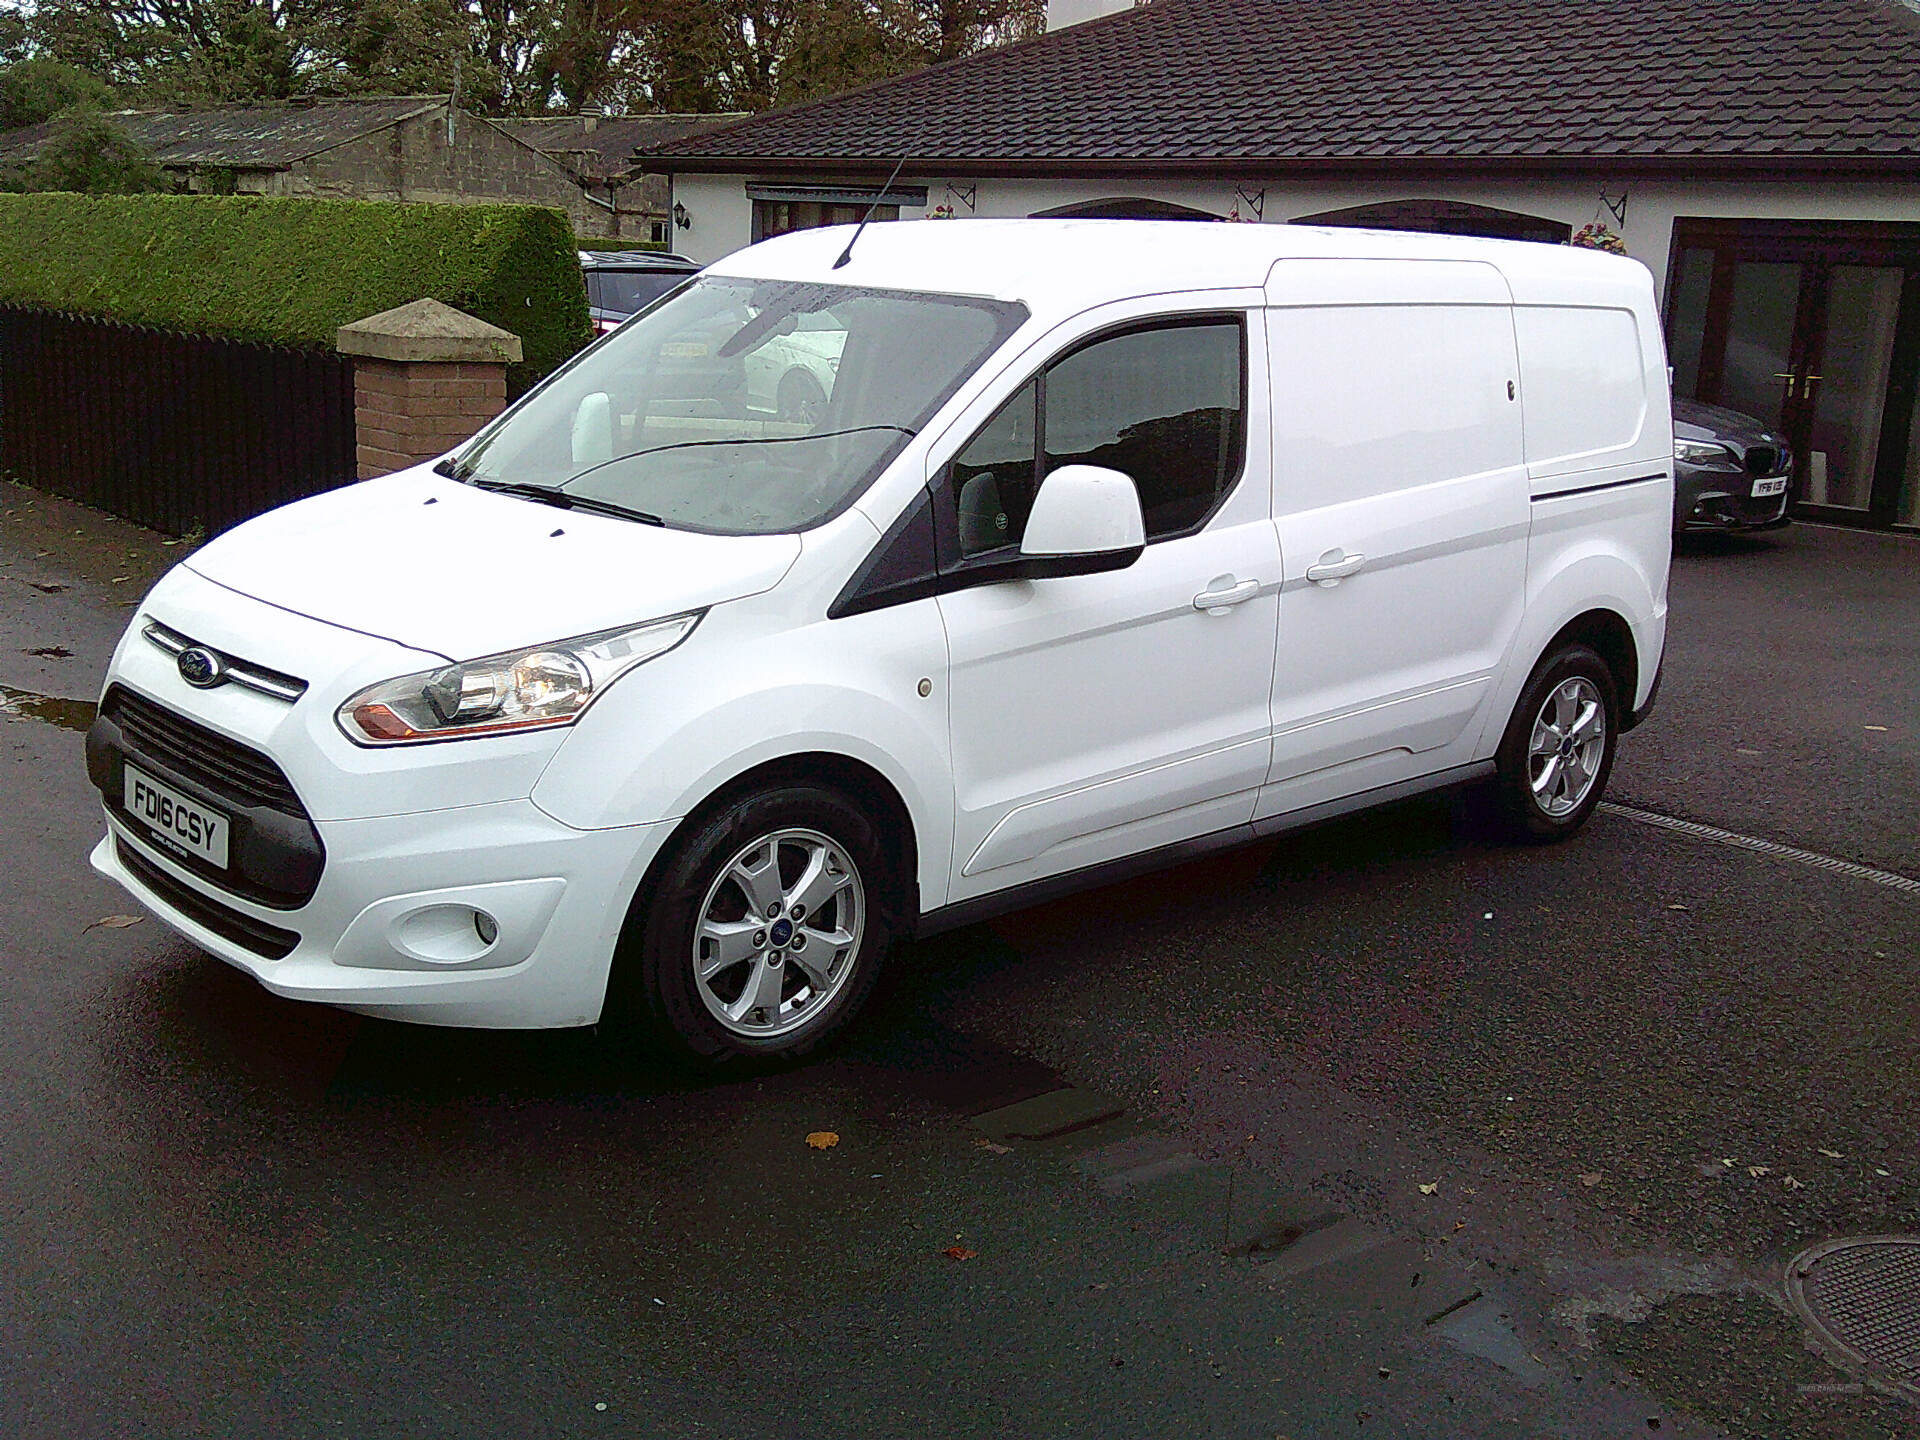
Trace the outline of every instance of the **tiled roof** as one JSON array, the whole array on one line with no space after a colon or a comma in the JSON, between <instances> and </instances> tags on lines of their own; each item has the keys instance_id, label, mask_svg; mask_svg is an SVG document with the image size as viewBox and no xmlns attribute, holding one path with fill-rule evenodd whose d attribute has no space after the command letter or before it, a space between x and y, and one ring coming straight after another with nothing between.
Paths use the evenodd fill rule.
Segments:
<instances>
[{"instance_id":1,"label":"tiled roof","mask_svg":"<svg viewBox=\"0 0 1920 1440\"><path fill-rule=\"evenodd\" d=\"M276 169L445 104L445 97L417 96L367 99L328 99L280 104L222 106L190 111L130 111L113 116L158 165L171 166L204 164L241 168ZM0 134L0 157L13 161L32 159L53 127L48 123Z\"/></svg>"},{"instance_id":2,"label":"tiled roof","mask_svg":"<svg viewBox=\"0 0 1920 1440\"><path fill-rule=\"evenodd\" d=\"M864 173L899 160L942 163L954 173L1243 165L1535 164L1636 159L1650 166L1715 163L1810 168L1843 156L1852 169L1911 168L1920 160L1920 16L1901 0L1156 0L1093 22L664 145L642 158L656 170L817 170L855 160Z\"/></svg>"},{"instance_id":3,"label":"tiled roof","mask_svg":"<svg viewBox=\"0 0 1920 1440\"><path fill-rule=\"evenodd\" d=\"M620 177L632 170L634 151L708 130L745 118L736 114L667 114L593 118L589 129L589 116L569 116L498 120L493 123L528 144L552 156L582 178L597 181Z\"/></svg>"}]
</instances>

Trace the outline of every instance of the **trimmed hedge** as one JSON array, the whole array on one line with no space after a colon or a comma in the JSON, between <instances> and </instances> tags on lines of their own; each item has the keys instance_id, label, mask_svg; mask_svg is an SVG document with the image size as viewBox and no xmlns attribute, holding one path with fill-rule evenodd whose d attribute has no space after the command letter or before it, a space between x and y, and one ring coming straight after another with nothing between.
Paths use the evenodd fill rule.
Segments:
<instances>
[{"instance_id":1,"label":"trimmed hedge","mask_svg":"<svg viewBox=\"0 0 1920 1440\"><path fill-rule=\"evenodd\" d=\"M614 253L621 252L666 252L671 248L665 243L637 239L596 236L577 236L577 248L582 251Z\"/></svg>"},{"instance_id":2,"label":"trimmed hedge","mask_svg":"<svg viewBox=\"0 0 1920 1440\"><path fill-rule=\"evenodd\" d=\"M429 296L520 335L525 361L509 370L509 389L517 394L592 338L575 237L563 211L529 206L425 204L267 197L0 195L0 301L125 321L168 330L331 349L340 325Z\"/></svg>"}]
</instances>

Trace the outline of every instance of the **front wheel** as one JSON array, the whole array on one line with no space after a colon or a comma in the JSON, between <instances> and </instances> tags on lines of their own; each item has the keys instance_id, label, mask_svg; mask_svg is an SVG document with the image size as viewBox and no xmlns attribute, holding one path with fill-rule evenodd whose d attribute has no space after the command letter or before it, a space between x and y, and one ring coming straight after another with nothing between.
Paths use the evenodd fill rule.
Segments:
<instances>
[{"instance_id":1,"label":"front wheel","mask_svg":"<svg viewBox=\"0 0 1920 1440\"><path fill-rule=\"evenodd\" d=\"M1565 839L1583 826L1601 799L1612 766L1618 734L1618 704L1614 676L1603 658L1588 646L1570 643L1555 650L1540 663L1523 691L1499 749L1497 786L1503 813L1515 836L1535 843Z\"/></svg>"},{"instance_id":2,"label":"front wheel","mask_svg":"<svg viewBox=\"0 0 1920 1440\"><path fill-rule=\"evenodd\" d=\"M794 784L750 793L697 820L675 845L616 960L616 979L626 981L626 1003L672 1051L699 1064L797 1059L824 1044L850 1021L870 992L890 938L885 899L885 862L874 826L858 808L834 790Z\"/></svg>"}]
</instances>

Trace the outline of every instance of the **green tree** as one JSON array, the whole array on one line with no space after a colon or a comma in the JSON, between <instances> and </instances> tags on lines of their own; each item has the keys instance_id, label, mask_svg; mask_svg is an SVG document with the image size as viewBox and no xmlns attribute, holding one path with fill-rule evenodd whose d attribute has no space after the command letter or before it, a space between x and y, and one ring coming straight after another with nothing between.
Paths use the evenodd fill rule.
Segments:
<instances>
[{"instance_id":1,"label":"green tree","mask_svg":"<svg viewBox=\"0 0 1920 1440\"><path fill-rule=\"evenodd\" d=\"M4 180L4 189L27 191L66 191L94 194L132 194L169 189L165 177L123 127L104 113L81 110L67 112L52 122L52 132L37 158Z\"/></svg>"},{"instance_id":2,"label":"green tree","mask_svg":"<svg viewBox=\"0 0 1920 1440\"><path fill-rule=\"evenodd\" d=\"M74 107L105 108L112 104L113 96L109 86L84 69L42 56L19 60L0 69L0 129L37 124Z\"/></svg>"}]
</instances>

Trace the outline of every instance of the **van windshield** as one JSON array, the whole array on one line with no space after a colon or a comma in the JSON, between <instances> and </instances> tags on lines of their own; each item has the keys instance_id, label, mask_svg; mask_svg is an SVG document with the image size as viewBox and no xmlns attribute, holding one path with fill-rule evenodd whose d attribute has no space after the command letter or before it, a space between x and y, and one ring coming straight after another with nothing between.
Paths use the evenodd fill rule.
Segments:
<instances>
[{"instance_id":1,"label":"van windshield","mask_svg":"<svg viewBox=\"0 0 1920 1440\"><path fill-rule=\"evenodd\" d=\"M558 491L586 506L616 507L676 528L723 534L773 534L806 529L832 517L858 496L967 376L1027 318L1021 305L980 299L792 282L703 277L633 319L557 374L461 453L448 473L477 485Z\"/></svg>"}]
</instances>

